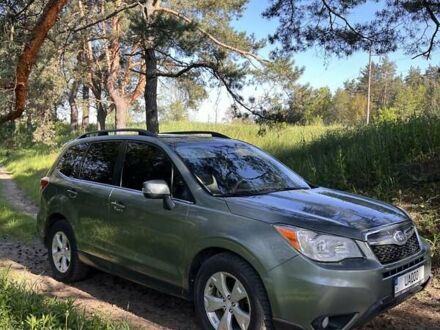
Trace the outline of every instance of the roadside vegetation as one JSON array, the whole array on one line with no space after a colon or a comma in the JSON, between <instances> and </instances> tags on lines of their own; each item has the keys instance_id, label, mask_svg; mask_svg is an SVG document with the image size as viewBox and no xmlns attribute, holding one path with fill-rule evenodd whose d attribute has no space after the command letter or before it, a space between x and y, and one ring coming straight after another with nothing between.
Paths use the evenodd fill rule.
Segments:
<instances>
[{"instance_id":1,"label":"roadside vegetation","mask_svg":"<svg viewBox=\"0 0 440 330\"><path fill-rule=\"evenodd\" d=\"M76 309L72 300L62 300L55 298L46 297L37 293L30 287L23 282L13 281L6 270L0 271L0 329L29 330L58 329L98 329L109 330L130 329L126 323L115 323L95 315L88 315Z\"/></svg>"},{"instance_id":2,"label":"roadside vegetation","mask_svg":"<svg viewBox=\"0 0 440 330\"><path fill-rule=\"evenodd\" d=\"M0 238L7 238L11 237L25 242L30 241L35 238L36 228L35 224L35 220L29 216L25 215L10 207L4 200L0 185Z\"/></svg>"}]
</instances>

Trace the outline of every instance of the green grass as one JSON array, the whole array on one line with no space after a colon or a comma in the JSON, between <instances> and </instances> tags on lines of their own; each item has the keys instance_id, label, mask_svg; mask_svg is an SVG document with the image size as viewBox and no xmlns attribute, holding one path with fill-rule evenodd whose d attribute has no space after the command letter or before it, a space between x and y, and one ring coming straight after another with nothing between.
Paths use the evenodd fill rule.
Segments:
<instances>
[{"instance_id":1,"label":"green grass","mask_svg":"<svg viewBox=\"0 0 440 330\"><path fill-rule=\"evenodd\" d=\"M8 205L4 200L0 185L0 237L12 237L19 240L24 241L30 241L35 237L36 233L36 224L35 220L31 217L23 214L17 211Z\"/></svg>"},{"instance_id":2,"label":"green grass","mask_svg":"<svg viewBox=\"0 0 440 330\"><path fill-rule=\"evenodd\" d=\"M161 125L161 132L172 131L186 131L190 130L213 131L219 132L236 139L245 141L255 145L275 155L279 154L286 149L293 150L297 150L302 148L308 143L315 140L330 131L336 130L337 126L326 127L324 126L282 126L268 130L263 136L258 135L259 130L259 126L254 124L235 123L231 124L214 124L202 123L180 122L166 122Z\"/></svg>"},{"instance_id":3,"label":"green grass","mask_svg":"<svg viewBox=\"0 0 440 330\"><path fill-rule=\"evenodd\" d=\"M72 300L61 300L40 295L30 288L22 283L12 282L6 271L0 271L0 329L22 330L77 329L100 329L109 330L130 329L126 323L107 320L99 316L86 315L75 308Z\"/></svg>"},{"instance_id":4,"label":"green grass","mask_svg":"<svg viewBox=\"0 0 440 330\"><path fill-rule=\"evenodd\" d=\"M39 193L40 189L39 182L42 177L44 177L48 170L55 160L57 156L58 150L53 150L44 146L37 146L31 147L33 148L14 150L15 151L3 150L0 151L0 164L4 165L13 175L13 177L19 188L26 192L31 199L38 204L39 198Z\"/></svg>"},{"instance_id":5,"label":"green grass","mask_svg":"<svg viewBox=\"0 0 440 330\"><path fill-rule=\"evenodd\" d=\"M386 198L389 191L403 186L440 181L440 119L417 118L407 122L396 122L357 128L333 130L315 140L296 149L286 148L277 151L276 156L292 168L312 182L322 185L351 190L368 192Z\"/></svg>"}]
</instances>

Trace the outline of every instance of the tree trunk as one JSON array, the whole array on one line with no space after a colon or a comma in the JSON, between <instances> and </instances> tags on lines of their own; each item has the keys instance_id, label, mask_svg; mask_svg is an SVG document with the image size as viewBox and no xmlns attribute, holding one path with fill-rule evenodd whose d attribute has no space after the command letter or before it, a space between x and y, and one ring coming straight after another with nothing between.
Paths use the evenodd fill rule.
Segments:
<instances>
[{"instance_id":1,"label":"tree trunk","mask_svg":"<svg viewBox=\"0 0 440 330\"><path fill-rule=\"evenodd\" d=\"M113 101L115 108L115 121L116 129L122 129L127 127L127 121L128 105L127 101L123 98L119 98L114 98Z\"/></svg>"},{"instance_id":2,"label":"tree trunk","mask_svg":"<svg viewBox=\"0 0 440 330\"><path fill-rule=\"evenodd\" d=\"M69 94L69 103L71 112L70 113L70 123L73 130L77 130L78 128L78 120L79 114L78 107L76 102L76 98L78 90L78 82L74 81L72 85L71 90Z\"/></svg>"},{"instance_id":3,"label":"tree trunk","mask_svg":"<svg viewBox=\"0 0 440 330\"><path fill-rule=\"evenodd\" d=\"M92 81L91 89L95 99L95 103L97 111L97 118L98 130L105 130L106 128L106 120L108 113L108 112L102 101L102 91L101 82L96 80L91 79L93 80Z\"/></svg>"},{"instance_id":4,"label":"tree trunk","mask_svg":"<svg viewBox=\"0 0 440 330\"><path fill-rule=\"evenodd\" d=\"M84 84L83 87L82 91L83 101L83 110L82 123L82 127L83 129L87 129L89 125L90 102L90 91L88 86Z\"/></svg>"},{"instance_id":5,"label":"tree trunk","mask_svg":"<svg viewBox=\"0 0 440 330\"><path fill-rule=\"evenodd\" d=\"M158 85L157 72L157 60L156 55L154 49L145 49L145 53L146 75L146 84L144 93L146 114L146 126L149 131L153 133L159 133L158 109L157 108L157 89Z\"/></svg>"},{"instance_id":6,"label":"tree trunk","mask_svg":"<svg viewBox=\"0 0 440 330\"><path fill-rule=\"evenodd\" d=\"M58 19L58 15L66 4L68 0L50 0L47 3L40 18L30 33L29 39L26 43L22 52L18 60L16 72L15 95L15 110L8 113L0 117L0 124L21 117L26 107L29 77L34 63L41 47L49 31Z\"/></svg>"},{"instance_id":7,"label":"tree trunk","mask_svg":"<svg viewBox=\"0 0 440 330\"><path fill-rule=\"evenodd\" d=\"M106 128L106 122L107 112L104 107L100 102L97 102L96 106L97 110L97 118L98 130L105 130Z\"/></svg>"}]
</instances>

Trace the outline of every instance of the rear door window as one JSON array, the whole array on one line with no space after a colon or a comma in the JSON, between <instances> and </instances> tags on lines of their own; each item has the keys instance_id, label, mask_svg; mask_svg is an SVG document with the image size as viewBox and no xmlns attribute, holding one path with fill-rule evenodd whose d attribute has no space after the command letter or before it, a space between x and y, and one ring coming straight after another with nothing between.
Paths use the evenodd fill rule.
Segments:
<instances>
[{"instance_id":1,"label":"rear door window","mask_svg":"<svg viewBox=\"0 0 440 330\"><path fill-rule=\"evenodd\" d=\"M68 177L74 178L78 178L80 173L81 165L84 155L88 148L89 144L85 143L81 143L73 146L68 149L61 158L56 168L63 174Z\"/></svg>"},{"instance_id":2,"label":"rear door window","mask_svg":"<svg viewBox=\"0 0 440 330\"><path fill-rule=\"evenodd\" d=\"M115 167L121 144L121 142L115 142L100 142L91 144L85 157L81 172L80 179L107 184L113 184L113 179Z\"/></svg>"}]
</instances>

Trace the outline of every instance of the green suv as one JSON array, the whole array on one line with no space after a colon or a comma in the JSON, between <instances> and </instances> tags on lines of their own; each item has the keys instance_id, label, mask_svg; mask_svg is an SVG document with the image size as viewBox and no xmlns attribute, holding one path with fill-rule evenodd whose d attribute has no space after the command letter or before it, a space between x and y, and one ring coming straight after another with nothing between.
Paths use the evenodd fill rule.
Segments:
<instances>
[{"instance_id":1,"label":"green suv","mask_svg":"<svg viewBox=\"0 0 440 330\"><path fill-rule=\"evenodd\" d=\"M313 186L281 163L256 147L214 132L178 132L155 135L143 130L119 130L88 133L67 144L45 178L41 180L41 207L38 216L38 230L48 249L49 260L55 279L70 282L82 280L91 266L173 295L193 300L198 318L203 329L235 330L256 329L349 329L359 325L381 312L403 301L426 286L431 276L431 263L429 246L419 235L408 214L403 210L379 201L344 192Z\"/></svg>"}]
</instances>

